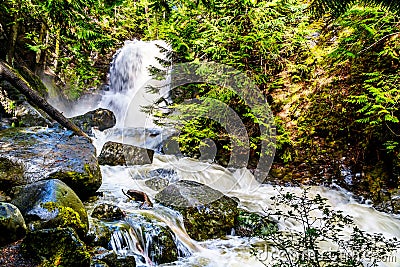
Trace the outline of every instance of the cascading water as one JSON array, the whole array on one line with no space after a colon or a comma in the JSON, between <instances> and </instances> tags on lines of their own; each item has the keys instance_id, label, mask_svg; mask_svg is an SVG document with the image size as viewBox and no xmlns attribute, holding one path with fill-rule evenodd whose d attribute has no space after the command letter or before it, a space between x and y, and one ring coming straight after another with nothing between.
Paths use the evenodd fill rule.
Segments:
<instances>
[{"instance_id":1,"label":"cascading water","mask_svg":"<svg viewBox=\"0 0 400 267\"><path fill-rule=\"evenodd\" d=\"M112 110L116 116L117 120L117 127L150 127L154 126L151 120L147 119L147 116L143 116L142 107L153 103L156 98L156 94L147 93L148 86L164 86L152 78L150 68L165 69L165 67L161 65L159 60L165 60L166 54L160 51L160 49L168 50L168 45L162 41L144 42L136 40L134 41L126 41L124 46L116 53L111 64L109 76L110 84L110 90L104 94L99 106ZM161 87L161 94L165 92Z\"/></svg>"},{"instance_id":2,"label":"cascading water","mask_svg":"<svg viewBox=\"0 0 400 267\"><path fill-rule=\"evenodd\" d=\"M196 181L210 186L240 200L240 206L250 211L262 213L272 205L269 197L278 194L273 186L258 183L248 170L242 169L232 172L216 164L168 155L155 154L152 164L137 166L121 167L101 166L103 184L99 190L105 194L97 201L116 204L128 214L123 222L115 222L111 243L111 248L120 255L134 254L141 255L137 260L143 265L150 266L156 262L151 250L153 240L157 231L145 231L146 227L161 229L168 227L172 232L180 258L169 266L265 266L251 254L250 245L257 241L229 235L226 239L209 240L204 242L196 242L187 235L181 217L176 212L157 204L150 210L142 210L127 200L121 189L136 189L146 192L152 200L157 192L145 184L146 177L160 170L174 170L165 174L165 178L173 182L179 179ZM148 116L140 111L140 106L149 104L154 100L144 91L140 91L150 78L147 66L160 66L156 58L164 58L163 54L159 52L158 45L167 46L163 41L147 42L136 41L127 43L114 58L110 73L110 90L103 95L99 105L114 111L117 117L117 129L110 129L104 133L96 131L94 142L99 152L103 143L108 140L114 140L136 144L140 143L147 147L157 148L162 140L161 129L153 129L154 125L148 121ZM353 216L361 229L370 232L379 232L388 237L400 237L400 221L397 217L378 212L369 206L357 203L349 192L317 187L312 187L310 194L320 194L327 199L331 206ZM400 255L395 255L396 261L383 263L380 266L400 266ZM300 226L288 221L283 223L282 227L295 229ZM290 187L281 190L300 194L301 189ZM151 218L151 222L139 224L137 218L140 217ZM139 136L144 132L131 127L147 128L147 138ZM130 134L122 136L125 130L120 127L129 127ZM154 135L159 137L155 142Z\"/></svg>"}]
</instances>

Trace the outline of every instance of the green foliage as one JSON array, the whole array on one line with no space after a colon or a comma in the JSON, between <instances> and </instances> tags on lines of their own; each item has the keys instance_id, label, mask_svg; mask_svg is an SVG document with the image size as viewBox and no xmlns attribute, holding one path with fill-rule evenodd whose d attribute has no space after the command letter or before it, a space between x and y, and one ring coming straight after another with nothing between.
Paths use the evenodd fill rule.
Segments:
<instances>
[{"instance_id":1,"label":"green foliage","mask_svg":"<svg viewBox=\"0 0 400 267\"><path fill-rule=\"evenodd\" d=\"M253 254L261 260L265 266L340 266L377 266L380 261L393 255L398 249L399 241L395 238L385 238L382 234L368 233L359 228L351 217L333 209L327 204L327 200L319 195L311 196L308 188L304 190L299 196L294 193L278 191L277 195L271 198L273 208L268 210L268 215L282 222L289 222L295 225L296 230L281 229L277 231L271 231L260 235L272 248L277 250L281 257L273 257L266 261L261 256L259 249L253 248Z\"/></svg>"},{"instance_id":2,"label":"green foliage","mask_svg":"<svg viewBox=\"0 0 400 267\"><path fill-rule=\"evenodd\" d=\"M231 66L245 74L252 79L264 95L283 87L282 79L277 75L290 65L294 70L290 75L296 76L299 81L307 78L307 72L301 62L305 55L309 51L306 43L306 35L310 33L306 26L308 22L303 12L307 6L300 1L243 1L223 1L210 5L198 4L194 6L189 2L177 2L173 9L168 11L168 17L158 25L158 37L169 41L175 53L173 59L179 62L192 62L213 61ZM188 121L181 129L181 134L178 138L181 144L180 148L189 155L203 144L201 140L206 138L223 140L216 147L225 149L223 154L228 155L233 136L226 133L221 125L208 119L199 118L200 113L195 113L194 105L180 105L182 100L196 98L202 102L212 99L225 104L234 110L245 126L249 136L250 142L249 146L252 150L252 156L256 157L259 149L261 140L259 136L258 122L252 111L241 98L222 86L191 85L183 86L178 90L186 93L175 99L174 109L179 110L178 114L187 114L195 118L188 120L180 117L175 119L177 122ZM278 139L278 148L285 147L290 143L287 136ZM297 70L294 65L298 66Z\"/></svg>"},{"instance_id":3,"label":"green foliage","mask_svg":"<svg viewBox=\"0 0 400 267\"><path fill-rule=\"evenodd\" d=\"M399 116L398 103L400 95L398 84L399 74L397 70L399 63L400 43L398 39L399 34L398 27L399 17L393 14L383 12L378 9L370 8L350 10L347 16L338 21L347 33L340 38L338 46L331 54L335 65L352 64L348 75L352 78L352 91L347 100L357 108L355 116L355 121L361 124L365 125L365 130L366 136L370 136L378 141L383 148L384 146L388 152L393 151L397 148L399 134L397 125L399 121Z\"/></svg>"},{"instance_id":4,"label":"green foliage","mask_svg":"<svg viewBox=\"0 0 400 267\"><path fill-rule=\"evenodd\" d=\"M357 5L367 5L377 7L382 7L393 12L400 12L400 4L398 1L386 0L313 0L310 6L310 10L316 15L320 17L327 13L331 13L333 15L337 17L344 14L353 7Z\"/></svg>"},{"instance_id":5,"label":"green foliage","mask_svg":"<svg viewBox=\"0 0 400 267\"><path fill-rule=\"evenodd\" d=\"M17 57L27 57L25 64L34 71L48 67L61 78L59 85L65 87L66 95L75 98L88 88L96 87L106 75L110 58L117 45L121 44L125 40L144 35L143 30L145 18L143 14L146 5L144 0L139 3L128 1L115 1L111 4L107 1L82 0L76 1L51 0L43 1L32 1L6 0L0 7L0 24L4 30L4 34L8 42L0 51L0 56L4 59L11 50L19 50ZM14 45L11 41L15 32L17 39Z\"/></svg>"}]
</instances>

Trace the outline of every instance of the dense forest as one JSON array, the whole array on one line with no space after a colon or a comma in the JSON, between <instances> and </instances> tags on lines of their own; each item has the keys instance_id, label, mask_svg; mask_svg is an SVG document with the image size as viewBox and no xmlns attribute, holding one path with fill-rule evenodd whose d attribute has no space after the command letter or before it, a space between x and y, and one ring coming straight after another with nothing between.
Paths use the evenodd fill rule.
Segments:
<instances>
[{"instance_id":1,"label":"dense forest","mask_svg":"<svg viewBox=\"0 0 400 267\"><path fill-rule=\"evenodd\" d=\"M278 0L266 1L256 0L190 1L161 0L114 1L104 0L49 0L43 1L1 0L0 5L0 59L8 63L30 82L37 76L49 87L59 87L68 99L74 100L85 94L101 88L107 81L107 73L112 56L125 40L166 40L173 49L172 58L174 62L212 61L229 65L247 74L256 84L268 101L274 115L277 128L277 143L275 160L269 176L269 181L284 184L329 184L333 182L371 198L386 211L398 211L399 207L390 202L391 196L398 194L400 170L399 84L400 42L400 18L397 14L400 4L396 1L334 1ZM203 85L185 86L187 96L213 97L230 105L241 117L250 133L253 155L256 159L259 141L249 109L233 94L219 87ZM195 156L203 138L217 139L225 134L220 126L200 118L184 126L179 140L184 153ZM4 112L12 116L14 103L5 90L0 90L0 99ZM218 161L224 165L224 157L230 153L225 141L216 141L221 151ZM350 182L344 179L343 171L348 168L355 174ZM255 165L250 160L249 169ZM49 94L43 89L42 95Z\"/></svg>"}]
</instances>

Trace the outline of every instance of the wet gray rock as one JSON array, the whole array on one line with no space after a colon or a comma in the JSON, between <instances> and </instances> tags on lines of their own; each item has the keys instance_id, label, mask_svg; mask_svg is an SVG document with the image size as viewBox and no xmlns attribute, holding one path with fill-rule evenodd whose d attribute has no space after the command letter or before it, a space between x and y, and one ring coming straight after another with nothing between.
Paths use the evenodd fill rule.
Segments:
<instances>
[{"instance_id":1,"label":"wet gray rock","mask_svg":"<svg viewBox=\"0 0 400 267\"><path fill-rule=\"evenodd\" d=\"M119 165L126 166L138 165L151 164L153 160L154 151L147 149L125 144L114 142L109 141L105 143L98 158L99 163L102 165L106 165L115 166Z\"/></svg>"},{"instance_id":2,"label":"wet gray rock","mask_svg":"<svg viewBox=\"0 0 400 267\"><path fill-rule=\"evenodd\" d=\"M17 207L9 203L1 202L0 203L0 247L11 243L19 240L25 236L27 231L27 227L26 227L24 219L21 213Z\"/></svg>"},{"instance_id":3,"label":"wet gray rock","mask_svg":"<svg viewBox=\"0 0 400 267\"><path fill-rule=\"evenodd\" d=\"M169 185L170 183L178 181L180 178L175 170L171 169L158 168L150 171L139 178L144 179L146 179L145 184L150 188L156 191L159 191L163 189Z\"/></svg>"},{"instance_id":4,"label":"wet gray rock","mask_svg":"<svg viewBox=\"0 0 400 267\"><path fill-rule=\"evenodd\" d=\"M60 180L52 179L50 180L41 181L31 184L15 188L12 203L19 208L26 221L27 225L30 230L37 229L64 227L72 227L80 236L84 236L88 230L88 219L86 211L81 201L71 188L70 188Z\"/></svg>"},{"instance_id":5,"label":"wet gray rock","mask_svg":"<svg viewBox=\"0 0 400 267\"><path fill-rule=\"evenodd\" d=\"M163 189L169 185L169 181L167 179L163 178L152 178L145 181L146 186L147 186L153 190L158 191L162 190Z\"/></svg>"},{"instance_id":6,"label":"wet gray rock","mask_svg":"<svg viewBox=\"0 0 400 267\"><path fill-rule=\"evenodd\" d=\"M34 257L42 261L42 266L63 266L86 267L90 267L90 256L85 244L81 241L76 233L73 229L68 227L69 228L57 228L36 230L28 233L28 234L24 241L24 247L27 252Z\"/></svg>"},{"instance_id":7,"label":"wet gray rock","mask_svg":"<svg viewBox=\"0 0 400 267\"><path fill-rule=\"evenodd\" d=\"M101 185L102 180L101 175L100 168L97 161L95 148L89 140L83 137L72 135L72 132L60 129L37 127L32 127L28 128L11 128L0 132L0 190L7 191L12 186L17 186L23 184L28 184L42 180L55 178L63 181L69 186L82 198L86 198L93 195ZM8 166L14 166L10 169Z\"/></svg>"},{"instance_id":8,"label":"wet gray rock","mask_svg":"<svg viewBox=\"0 0 400 267\"><path fill-rule=\"evenodd\" d=\"M114 127L116 123L116 118L112 111L106 109L98 108L98 109L91 111L88 112L83 115L78 116L71 118L71 122L72 121L85 132L89 134L90 136L92 133L91 127L96 128L100 130L101 131Z\"/></svg>"},{"instance_id":9,"label":"wet gray rock","mask_svg":"<svg viewBox=\"0 0 400 267\"><path fill-rule=\"evenodd\" d=\"M235 221L239 213L236 202L222 193L207 186L193 181L182 180L168 186L155 196L155 200L162 204L180 212L183 216L185 228L190 237L196 240L203 240L222 237L231 232L235 225Z\"/></svg>"}]
</instances>

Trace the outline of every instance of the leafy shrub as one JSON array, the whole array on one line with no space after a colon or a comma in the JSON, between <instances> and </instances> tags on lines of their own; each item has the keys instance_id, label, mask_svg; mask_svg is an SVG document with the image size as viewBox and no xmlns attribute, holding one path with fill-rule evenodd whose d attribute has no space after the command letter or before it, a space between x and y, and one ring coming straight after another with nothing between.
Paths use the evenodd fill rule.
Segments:
<instances>
[{"instance_id":1,"label":"leafy shrub","mask_svg":"<svg viewBox=\"0 0 400 267\"><path fill-rule=\"evenodd\" d=\"M377 266L381 260L389 259L398 248L400 243L395 237L388 239L381 234L365 232L358 227L351 216L344 215L342 211L335 211L327 204L327 200L318 194L314 196L309 196L309 187L299 195L289 192L279 191L277 196L271 197L273 208L267 214L294 226L289 229L282 229L263 233L260 237L266 241L269 246L278 252L279 257L274 257L268 261L260 252L259 248L253 247L253 254L267 266L336 266Z\"/></svg>"}]
</instances>

